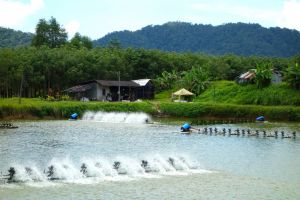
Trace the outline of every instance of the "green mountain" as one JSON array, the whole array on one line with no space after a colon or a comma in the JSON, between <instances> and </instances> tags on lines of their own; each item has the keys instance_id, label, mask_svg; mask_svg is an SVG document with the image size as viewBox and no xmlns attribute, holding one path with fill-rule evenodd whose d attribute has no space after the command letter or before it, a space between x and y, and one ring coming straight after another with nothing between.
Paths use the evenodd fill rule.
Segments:
<instances>
[{"instance_id":1,"label":"green mountain","mask_svg":"<svg viewBox=\"0 0 300 200\"><path fill-rule=\"evenodd\" d=\"M117 39L123 47L133 47L149 49L157 49L166 51L185 52L199 52L216 55L230 54L230 53L238 55L251 56L251 55L277 57L288 57L300 53L300 32L284 28L284 29L276 27L272 28L265 28L257 24L231 23L217 26L187 23L183 22L171 22L161 25L150 25L136 31L125 31L113 32L95 41L94 42L94 46L105 46L111 41Z\"/></svg>"},{"instance_id":2,"label":"green mountain","mask_svg":"<svg viewBox=\"0 0 300 200\"><path fill-rule=\"evenodd\" d=\"M19 31L14 31L16 30L0 27L0 48L5 47L12 47L25 46L30 45L33 35L32 33L26 33Z\"/></svg>"}]
</instances>

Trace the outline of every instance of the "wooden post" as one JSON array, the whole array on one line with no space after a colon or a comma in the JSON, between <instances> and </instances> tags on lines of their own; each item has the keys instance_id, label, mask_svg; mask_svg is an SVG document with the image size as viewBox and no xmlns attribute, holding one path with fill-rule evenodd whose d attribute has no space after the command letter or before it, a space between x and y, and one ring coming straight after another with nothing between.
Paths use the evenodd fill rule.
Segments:
<instances>
[{"instance_id":1,"label":"wooden post","mask_svg":"<svg viewBox=\"0 0 300 200\"><path fill-rule=\"evenodd\" d=\"M23 86L24 72L23 70L21 81L19 93L19 104L21 104L21 100L23 87Z\"/></svg>"},{"instance_id":2,"label":"wooden post","mask_svg":"<svg viewBox=\"0 0 300 200\"><path fill-rule=\"evenodd\" d=\"M121 98L120 97L120 70L118 73L118 100L120 103Z\"/></svg>"}]
</instances>

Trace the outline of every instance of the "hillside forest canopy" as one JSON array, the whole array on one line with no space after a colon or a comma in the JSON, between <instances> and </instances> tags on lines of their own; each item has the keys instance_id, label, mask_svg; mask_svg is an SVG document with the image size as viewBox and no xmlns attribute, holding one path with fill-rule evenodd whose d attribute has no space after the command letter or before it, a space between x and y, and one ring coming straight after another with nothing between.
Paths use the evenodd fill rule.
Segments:
<instances>
[{"instance_id":1,"label":"hillside forest canopy","mask_svg":"<svg viewBox=\"0 0 300 200\"><path fill-rule=\"evenodd\" d=\"M161 25L149 25L138 30L134 31L130 31L126 30L109 33L103 37L92 41L94 47L110 45L112 40L118 40L124 48L134 48L155 49L163 51L171 51L183 53L188 52L201 53L215 55L222 55L231 54L245 56L292 57L300 52L300 31L284 28L274 27L266 28L258 24L244 23L228 23L216 26L201 24L195 24L183 22L168 22ZM48 40L56 39L58 43L53 43L53 45L59 45L66 42L66 32L59 24L53 17L48 20L40 19L36 30L36 34L22 32L0 27L0 47L12 47L29 46L32 42L34 36L33 42L37 45L41 42L47 42L41 33L50 34L45 36L55 35L53 38L48 38ZM54 33L58 30L61 32Z\"/></svg>"},{"instance_id":2,"label":"hillside forest canopy","mask_svg":"<svg viewBox=\"0 0 300 200\"><path fill-rule=\"evenodd\" d=\"M106 47L92 47L92 42L87 36L82 36L78 33L68 42L65 31L53 17L48 21L43 19L38 22L36 29L36 33L32 40L32 45L27 47L9 48L0 48L0 97L11 97L19 95L21 82L23 87L22 97L40 97L62 95L64 90L81 82L98 79L111 80L117 80L117 72L120 72L122 80L128 80L146 78L150 78L154 80L157 91L165 90L176 87L185 87L191 90L197 94L201 94L208 86L212 81L221 80L235 80L240 74L257 67L261 72L261 85L258 87L266 87L265 79L269 79L268 70L273 69L279 70L284 74L284 78L291 88L300 89L299 79L300 75L299 65L300 55L288 58L276 58L252 56L250 57L238 56L230 54L221 56L216 56L194 53L184 53L166 52L158 50L147 50L140 48L122 48L122 44L116 40L112 40Z\"/></svg>"},{"instance_id":3,"label":"hillside forest canopy","mask_svg":"<svg viewBox=\"0 0 300 200\"><path fill-rule=\"evenodd\" d=\"M11 47L11 48L16 47L25 46L29 46L31 43L33 36L33 34L31 33L25 33L20 31L16 31L12 29L4 28L0 27L0 48Z\"/></svg>"},{"instance_id":4,"label":"hillside forest canopy","mask_svg":"<svg viewBox=\"0 0 300 200\"><path fill-rule=\"evenodd\" d=\"M186 52L199 52L207 54L218 55L233 54L237 55L250 56L256 55L257 56L282 57L291 57L300 52L300 31L277 27L265 28L258 24L234 23L229 23L216 26L199 24L194 24L182 22L169 22L161 25L150 25L136 31L119 31L110 33L94 42L95 46L101 45L102 46L106 45L113 39L118 39L124 47L130 47L150 49L157 49L165 51Z\"/></svg>"}]
</instances>

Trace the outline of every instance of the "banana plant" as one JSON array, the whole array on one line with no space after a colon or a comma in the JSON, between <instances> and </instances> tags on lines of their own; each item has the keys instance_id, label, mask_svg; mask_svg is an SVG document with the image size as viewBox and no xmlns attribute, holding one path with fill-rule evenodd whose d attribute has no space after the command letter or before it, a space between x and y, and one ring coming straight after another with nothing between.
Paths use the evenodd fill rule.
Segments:
<instances>
[{"instance_id":1,"label":"banana plant","mask_svg":"<svg viewBox=\"0 0 300 200\"><path fill-rule=\"evenodd\" d=\"M183 73L182 86L191 91L197 95L201 94L202 92L206 90L210 83L210 77L208 71L204 68L200 66L195 66L189 71L187 71Z\"/></svg>"},{"instance_id":2,"label":"banana plant","mask_svg":"<svg viewBox=\"0 0 300 200\"><path fill-rule=\"evenodd\" d=\"M289 86L290 86L295 89L300 89L300 67L298 63L293 64L295 65L290 65L287 69L287 70L285 74L285 79Z\"/></svg>"},{"instance_id":3,"label":"banana plant","mask_svg":"<svg viewBox=\"0 0 300 200\"><path fill-rule=\"evenodd\" d=\"M268 64L260 64L256 66L256 71L255 78L254 80L257 86L257 88L261 88L266 87L271 84L272 74L271 66Z\"/></svg>"}]
</instances>

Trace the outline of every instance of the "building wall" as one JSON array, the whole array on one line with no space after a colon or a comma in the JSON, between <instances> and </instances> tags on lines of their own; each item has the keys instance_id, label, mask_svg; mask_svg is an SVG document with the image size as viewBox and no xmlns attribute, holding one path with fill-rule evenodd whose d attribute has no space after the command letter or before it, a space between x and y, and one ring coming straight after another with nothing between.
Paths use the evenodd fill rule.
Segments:
<instances>
[{"instance_id":1,"label":"building wall","mask_svg":"<svg viewBox=\"0 0 300 200\"><path fill-rule=\"evenodd\" d=\"M85 97L89 99L89 100L106 101L118 101L118 86L112 86L110 87L101 85L101 83L94 81L92 81L85 84L90 84L91 88L83 92L76 92L72 93L75 97L75 98L79 100ZM151 80L144 86L140 86L140 87L133 85L135 86L121 86L120 88L121 96L121 100L128 100L133 101L137 99L153 99L155 94L155 89L154 85ZM112 95L109 98L108 94Z\"/></svg>"},{"instance_id":2,"label":"building wall","mask_svg":"<svg viewBox=\"0 0 300 200\"><path fill-rule=\"evenodd\" d=\"M280 74L274 73L272 75L272 82L273 84L277 84L282 82L282 78Z\"/></svg>"},{"instance_id":3,"label":"building wall","mask_svg":"<svg viewBox=\"0 0 300 200\"><path fill-rule=\"evenodd\" d=\"M88 98L90 100L97 100L97 83L92 83L91 86L92 84L92 88L89 90L85 92L85 96L84 97Z\"/></svg>"},{"instance_id":4,"label":"building wall","mask_svg":"<svg viewBox=\"0 0 300 200\"><path fill-rule=\"evenodd\" d=\"M96 88L96 96L97 100L102 101L107 101L107 99L106 98L108 93L111 93L109 87L101 86L101 85L97 83Z\"/></svg>"},{"instance_id":5,"label":"building wall","mask_svg":"<svg viewBox=\"0 0 300 200\"><path fill-rule=\"evenodd\" d=\"M154 99L155 91L154 84L150 81L144 86L143 86L136 88L135 93L136 93L135 95L136 99Z\"/></svg>"}]
</instances>

